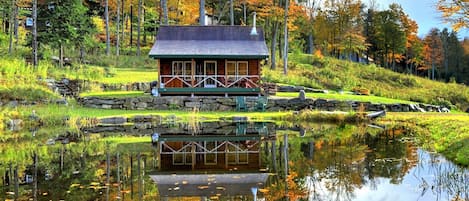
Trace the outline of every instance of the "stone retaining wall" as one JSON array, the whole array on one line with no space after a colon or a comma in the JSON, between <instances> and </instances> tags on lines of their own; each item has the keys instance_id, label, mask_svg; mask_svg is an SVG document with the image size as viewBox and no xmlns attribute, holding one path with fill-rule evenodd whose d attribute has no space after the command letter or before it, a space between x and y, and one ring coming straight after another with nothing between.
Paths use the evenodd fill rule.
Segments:
<instances>
[{"instance_id":1,"label":"stone retaining wall","mask_svg":"<svg viewBox=\"0 0 469 201\"><path fill-rule=\"evenodd\" d=\"M145 96L147 97L123 98L108 98L88 97L78 98L78 103L86 107L109 109L142 110L166 110L173 109L190 111L195 108L201 111L231 111L236 109L236 101L234 97L186 97L182 96L160 97ZM311 99L289 98L274 99L268 98L267 111L286 111L308 109L326 111L345 111L358 110L362 104L366 111L379 111L384 110L394 112L448 112L449 110L443 107L425 104L377 104L366 102L329 100L321 99ZM246 103L249 109L253 110L258 97L246 97Z\"/></svg>"}]
</instances>

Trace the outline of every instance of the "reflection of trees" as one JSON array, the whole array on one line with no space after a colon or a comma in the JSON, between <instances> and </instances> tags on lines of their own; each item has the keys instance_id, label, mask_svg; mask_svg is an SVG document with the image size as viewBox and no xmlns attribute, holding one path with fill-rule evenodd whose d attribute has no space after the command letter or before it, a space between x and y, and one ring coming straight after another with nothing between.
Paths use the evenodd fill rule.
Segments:
<instances>
[{"instance_id":1,"label":"reflection of trees","mask_svg":"<svg viewBox=\"0 0 469 201\"><path fill-rule=\"evenodd\" d=\"M350 200L355 197L354 191L368 184L371 188L376 188L376 177L382 177L391 178L392 183L400 183L405 175L417 162L416 147L409 143L401 143L396 133L383 132L377 135L372 135L362 127L356 127L348 125L343 125L331 130L330 128L322 135L316 135L312 138L299 138L290 140L292 169L298 172L300 180L296 180L309 189L309 199L318 200Z\"/></svg>"},{"instance_id":2,"label":"reflection of trees","mask_svg":"<svg viewBox=\"0 0 469 201\"><path fill-rule=\"evenodd\" d=\"M56 141L55 144L45 145L46 141L51 138L57 138L57 132L48 134L40 130L36 137L32 137L29 133L19 134L14 138L10 136L6 142L0 142L0 178L4 182L0 181L0 199L4 200L5 192L15 192L14 185L4 186L7 179L5 175L11 178L13 174L7 173L10 165L14 171L17 166L19 182L24 182L25 175L34 175L33 156L34 152L38 153L38 172L37 200L54 200L58 199L71 200L103 200L107 197L115 201L120 186L121 188L121 196L129 200L132 188L137 193L142 191L142 199L154 200L156 195L156 187L152 185L142 185L146 183L151 183L149 177L144 177L147 167L152 167L151 161L146 159L151 157L151 152L141 153L139 158L137 152L126 152L121 154L120 166L121 185L117 181L117 164L116 155L118 150L114 143L107 151L105 139L100 135L83 135L71 136L75 140L68 140ZM33 183L19 186L19 200L27 200L33 197ZM110 156L110 173L106 174L106 158L108 152ZM111 181L106 186L108 175ZM140 174L137 173L140 165ZM133 162L129 161L132 156ZM11 196L7 198L15 198Z\"/></svg>"}]
</instances>

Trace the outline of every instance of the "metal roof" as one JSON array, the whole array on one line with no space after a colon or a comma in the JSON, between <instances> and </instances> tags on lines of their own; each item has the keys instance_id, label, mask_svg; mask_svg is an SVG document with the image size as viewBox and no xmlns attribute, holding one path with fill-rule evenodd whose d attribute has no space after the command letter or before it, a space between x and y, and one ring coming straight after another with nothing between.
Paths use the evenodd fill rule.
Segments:
<instances>
[{"instance_id":1,"label":"metal roof","mask_svg":"<svg viewBox=\"0 0 469 201\"><path fill-rule=\"evenodd\" d=\"M262 29L256 28L258 35L250 35L252 27L248 26L160 26L156 40L148 56L155 58L221 58L234 59L238 58L251 59L263 59L269 56Z\"/></svg>"}]
</instances>

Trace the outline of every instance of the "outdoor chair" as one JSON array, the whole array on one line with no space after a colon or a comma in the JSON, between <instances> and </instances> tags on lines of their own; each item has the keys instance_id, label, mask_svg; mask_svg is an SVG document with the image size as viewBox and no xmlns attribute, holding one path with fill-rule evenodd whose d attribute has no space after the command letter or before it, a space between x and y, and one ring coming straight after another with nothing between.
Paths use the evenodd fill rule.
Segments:
<instances>
[{"instance_id":1,"label":"outdoor chair","mask_svg":"<svg viewBox=\"0 0 469 201\"><path fill-rule=\"evenodd\" d=\"M258 111L265 111L267 106L267 97L263 96L262 96L258 98L255 106L255 110Z\"/></svg>"},{"instance_id":2,"label":"outdoor chair","mask_svg":"<svg viewBox=\"0 0 469 201\"><path fill-rule=\"evenodd\" d=\"M243 96L237 96L236 99L236 110L239 111L247 111L247 109L248 109L246 104L245 97Z\"/></svg>"}]
</instances>

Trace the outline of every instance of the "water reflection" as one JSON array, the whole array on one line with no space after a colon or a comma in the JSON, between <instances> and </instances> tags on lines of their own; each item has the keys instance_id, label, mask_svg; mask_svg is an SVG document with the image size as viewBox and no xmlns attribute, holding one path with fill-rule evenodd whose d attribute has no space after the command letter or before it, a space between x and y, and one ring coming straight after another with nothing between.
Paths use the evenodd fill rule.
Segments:
<instances>
[{"instance_id":1,"label":"water reflection","mask_svg":"<svg viewBox=\"0 0 469 201\"><path fill-rule=\"evenodd\" d=\"M385 129L374 127L346 125L312 124L297 126L282 126L264 122L215 122L182 124L174 123L167 124L102 125L77 131L63 129L34 129L27 133L5 133L0 144L0 199L37 200L226 200L402 200L469 200L469 170L454 165L437 154L424 151L417 146L405 128Z\"/></svg>"}]
</instances>

